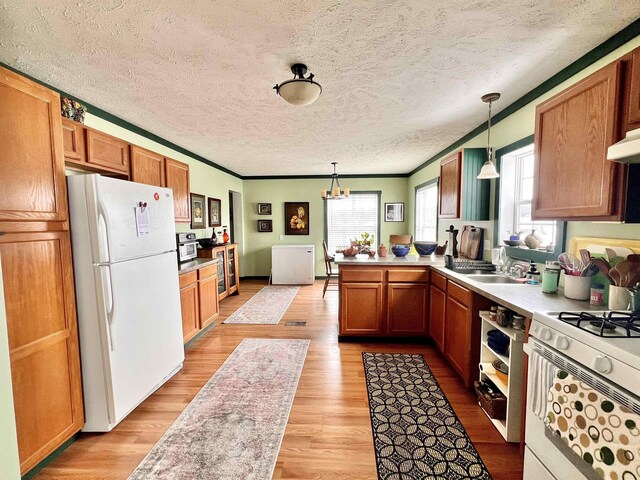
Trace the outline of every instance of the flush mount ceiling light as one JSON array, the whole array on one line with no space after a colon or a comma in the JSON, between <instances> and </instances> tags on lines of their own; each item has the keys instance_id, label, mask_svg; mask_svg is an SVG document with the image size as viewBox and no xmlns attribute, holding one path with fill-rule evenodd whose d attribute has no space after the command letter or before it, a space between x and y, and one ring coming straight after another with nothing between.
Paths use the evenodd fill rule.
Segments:
<instances>
[{"instance_id":1,"label":"flush mount ceiling light","mask_svg":"<svg viewBox=\"0 0 640 480\"><path fill-rule=\"evenodd\" d=\"M331 176L331 184L329 190L321 190L321 196L323 200L335 200L347 198L349 196L350 192L349 188L341 189L340 183L336 169L337 162L332 162L333 168L333 173Z\"/></svg>"},{"instance_id":2,"label":"flush mount ceiling light","mask_svg":"<svg viewBox=\"0 0 640 480\"><path fill-rule=\"evenodd\" d=\"M304 77L307 71L307 65L297 63L291 66L291 70L295 77L273 87L279 95L289 103L293 105L300 106L311 104L318 98L322 91L321 85L313 80L314 76L311 72L307 78Z\"/></svg>"},{"instance_id":3,"label":"flush mount ceiling light","mask_svg":"<svg viewBox=\"0 0 640 480\"><path fill-rule=\"evenodd\" d=\"M500 93L489 93L481 97L482 101L489 104L488 124L487 135L487 159L483 165L481 170L477 178L480 179L487 179L498 178L499 174L496 169L495 165L492 160L493 152L490 141L491 119L491 109L492 103L500 98Z\"/></svg>"}]
</instances>

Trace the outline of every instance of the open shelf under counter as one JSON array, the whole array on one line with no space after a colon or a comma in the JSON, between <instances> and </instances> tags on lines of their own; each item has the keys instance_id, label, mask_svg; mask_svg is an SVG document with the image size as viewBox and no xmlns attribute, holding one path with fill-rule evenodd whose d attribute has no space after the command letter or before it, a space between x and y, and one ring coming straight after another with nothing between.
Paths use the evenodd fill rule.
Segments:
<instances>
[{"instance_id":1,"label":"open shelf under counter","mask_svg":"<svg viewBox=\"0 0 640 480\"><path fill-rule=\"evenodd\" d=\"M482 323L481 330L481 343L480 360L481 364L492 364L494 360L500 360L508 365L509 371L508 379L506 383L498 377L492 367L480 371L480 380L488 379L505 395L507 402L506 415L504 419L494 419L490 417L494 425L507 442L520 442L524 377L523 376L524 359L523 344L526 332L509 327L501 327L494 321L490 319L489 312L482 310L479 314ZM508 355L498 353L487 344L487 333L492 330L498 330L505 334L509 339Z\"/></svg>"}]
</instances>

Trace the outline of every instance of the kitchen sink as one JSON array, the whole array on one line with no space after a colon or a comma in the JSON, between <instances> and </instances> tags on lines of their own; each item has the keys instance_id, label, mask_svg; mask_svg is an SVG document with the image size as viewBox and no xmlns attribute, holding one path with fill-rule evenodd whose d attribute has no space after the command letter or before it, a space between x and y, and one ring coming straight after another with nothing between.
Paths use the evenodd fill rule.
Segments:
<instances>
[{"instance_id":1,"label":"kitchen sink","mask_svg":"<svg viewBox=\"0 0 640 480\"><path fill-rule=\"evenodd\" d=\"M500 284L523 284L523 283L506 276L491 274L493 275L479 274L473 274L465 276L470 279L481 283Z\"/></svg>"}]
</instances>

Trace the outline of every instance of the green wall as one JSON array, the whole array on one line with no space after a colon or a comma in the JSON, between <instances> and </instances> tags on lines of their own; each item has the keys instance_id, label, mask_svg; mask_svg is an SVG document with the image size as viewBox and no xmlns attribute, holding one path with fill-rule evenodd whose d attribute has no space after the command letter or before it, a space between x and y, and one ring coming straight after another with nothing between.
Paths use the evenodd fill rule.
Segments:
<instances>
[{"instance_id":1,"label":"green wall","mask_svg":"<svg viewBox=\"0 0 640 480\"><path fill-rule=\"evenodd\" d=\"M20 479L20 473L17 441L15 419L14 415L7 412L14 412L11 374L7 331L7 327L1 269L0 264L0 478L8 480Z\"/></svg>"},{"instance_id":2,"label":"green wall","mask_svg":"<svg viewBox=\"0 0 640 480\"><path fill-rule=\"evenodd\" d=\"M321 243L324 238L324 203L320 196L320 189L329 189L330 177L324 179L247 180L244 181L244 214L245 246L242 274L249 276L269 276L271 264L271 246L275 244L312 244L316 246L316 275L324 275L325 271L322 254ZM342 186L354 191L381 191L381 210L383 210L385 202L403 202L407 205L407 178L345 178L341 180ZM310 232L309 236L298 236L284 235L284 203L290 201L309 202ZM409 233L406 211L405 222L384 223L381 211L381 235L382 243L388 244L389 235ZM258 233L257 228L258 219L273 219L273 233ZM257 203L272 203L272 216L257 215Z\"/></svg>"},{"instance_id":3,"label":"green wall","mask_svg":"<svg viewBox=\"0 0 640 480\"><path fill-rule=\"evenodd\" d=\"M640 37L636 37L567 80L512 114L493 126L491 132L492 145L495 151L514 142L533 134L535 127L535 109L536 105L567 88L571 85L632 50L640 46ZM567 239L578 236L586 236L631 239L640 238L640 225L631 225L609 222L567 222ZM424 182L439 176L439 161L451 154L446 154L409 177L407 194L409 198L407 211L409 222L409 230L413 231L415 202L414 187ZM474 222L485 229L485 259L492 244L493 221L488 222ZM464 222L443 220L439 223L438 238L441 243L448 238L445 231L451 223L459 227ZM486 146L486 131L463 144L461 148ZM494 199L491 198L491 212L493 212Z\"/></svg>"}]
</instances>

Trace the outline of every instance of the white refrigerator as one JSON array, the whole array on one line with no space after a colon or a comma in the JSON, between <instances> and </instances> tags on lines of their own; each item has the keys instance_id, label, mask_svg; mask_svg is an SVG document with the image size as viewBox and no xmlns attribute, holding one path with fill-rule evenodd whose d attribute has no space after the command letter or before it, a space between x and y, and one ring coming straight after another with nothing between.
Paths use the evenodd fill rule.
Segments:
<instances>
[{"instance_id":1,"label":"white refrigerator","mask_svg":"<svg viewBox=\"0 0 640 480\"><path fill-rule=\"evenodd\" d=\"M82 371L86 432L109 432L139 404L182 368L184 360L172 190L115 179L93 174L67 177Z\"/></svg>"},{"instance_id":2,"label":"white refrigerator","mask_svg":"<svg viewBox=\"0 0 640 480\"><path fill-rule=\"evenodd\" d=\"M278 244L272 246L272 271L271 280L272 284L313 284L315 279L315 245L290 245Z\"/></svg>"}]
</instances>

